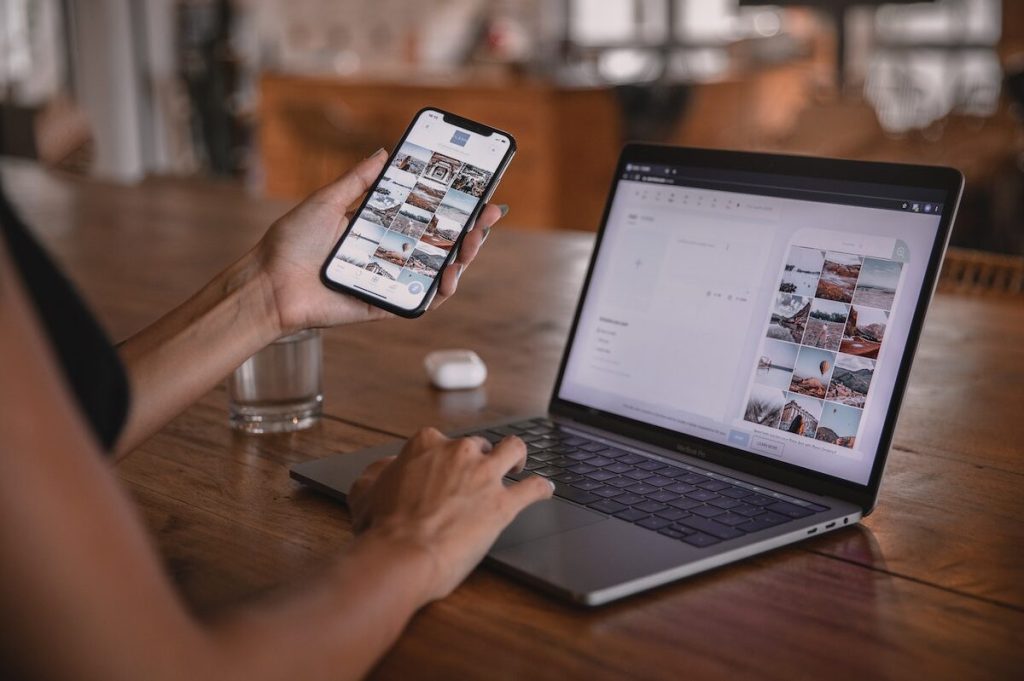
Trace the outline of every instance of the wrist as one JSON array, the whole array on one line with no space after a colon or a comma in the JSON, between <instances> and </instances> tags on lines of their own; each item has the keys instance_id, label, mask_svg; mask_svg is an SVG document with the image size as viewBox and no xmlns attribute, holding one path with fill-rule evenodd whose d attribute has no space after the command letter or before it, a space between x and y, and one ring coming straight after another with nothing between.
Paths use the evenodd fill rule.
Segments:
<instances>
[{"instance_id":1,"label":"wrist","mask_svg":"<svg viewBox=\"0 0 1024 681\"><path fill-rule=\"evenodd\" d=\"M412 533L391 528L376 526L369 529L355 538L352 549L352 553L377 558L380 571L387 574L395 573L395 582L399 584L416 610L436 599L437 587L441 571L438 556L428 543L412 535Z\"/></svg>"},{"instance_id":2,"label":"wrist","mask_svg":"<svg viewBox=\"0 0 1024 681\"><path fill-rule=\"evenodd\" d=\"M281 337L300 330L287 328L279 308L274 283L263 262L257 247L248 252L224 273L224 280L221 284L224 296L238 295L245 314L257 328L261 337L268 343Z\"/></svg>"}]
</instances>

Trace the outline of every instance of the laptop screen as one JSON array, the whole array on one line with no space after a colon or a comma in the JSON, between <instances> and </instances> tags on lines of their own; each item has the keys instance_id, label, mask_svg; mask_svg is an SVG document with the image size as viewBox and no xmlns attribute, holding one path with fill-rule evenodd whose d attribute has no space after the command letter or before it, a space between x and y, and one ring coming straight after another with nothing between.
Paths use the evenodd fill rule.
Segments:
<instances>
[{"instance_id":1,"label":"laptop screen","mask_svg":"<svg viewBox=\"0 0 1024 681\"><path fill-rule=\"evenodd\" d=\"M868 483L947 196L938 190L713 169L646 164L624 164L567 358L558 398L721 444L859 484Z\"/></svg>"}]
</instances>

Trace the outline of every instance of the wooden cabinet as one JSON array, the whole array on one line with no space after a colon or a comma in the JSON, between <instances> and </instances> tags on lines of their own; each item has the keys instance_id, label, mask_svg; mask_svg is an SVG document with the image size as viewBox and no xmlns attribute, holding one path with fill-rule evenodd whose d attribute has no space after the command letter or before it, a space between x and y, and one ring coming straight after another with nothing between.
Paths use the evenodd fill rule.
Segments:
<instances>
[{"instance_id":1,"label":"wooden cabinet","mask_svg":"<svg viewBox=\"0 0 1024 681\"><path fill-rule=\"evenodd\" d=\"M598 89L566 89L530 82L443 84L364 82L267 74L263 79L260 118L260 143L268 195L298 200L380 147L393 147L416 111L429 104L508 131L517 139L519 150L493 200L511 205L509 225L541 229L567 228L592 230L597 229L621 144L621 126L612 93Z\"/></svg>"}]
</instances>

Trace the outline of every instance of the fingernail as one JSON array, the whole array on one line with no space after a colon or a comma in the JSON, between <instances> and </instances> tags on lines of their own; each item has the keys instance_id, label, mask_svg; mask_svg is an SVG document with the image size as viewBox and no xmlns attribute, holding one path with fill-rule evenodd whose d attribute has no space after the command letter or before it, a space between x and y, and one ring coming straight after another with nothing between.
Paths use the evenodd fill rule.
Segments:
<instances>
[{"instance_id":1,"label":"fingernail","mask_svg":"<svg viewBox=\"0 0 1024 681\"><path fill-rule=\"evenodd\" d=\"M550 486L553 494L556 490L556 487L554 482L552 480L545 478L545 480Z\"/></svg>"},{"instance_id":2,"label":"fingernail","mask_svg":"<svg viewBox=\"0 0 1024 681\"><path fill-rule=\"evenodd\" d=\"M387 155L387 150L382 147L369 156L367 160L379 158L382 155Z\"/></svg>"},{"instance_id":3,"label":"fingernail","mask_svg":"<svg viewBox=\"0 0 1024 681\"><path fill-rule=\"evenodd\" d=\"M499 210L502 217L506 216L509 211L509 205L505 204L498 204L497 206Z\"/></svg>"},{"instance_id":4,"label":"fingernail","mask_svg":"<svg viewBox=\"0 0 1024 681\"><path fill-rule=\"evenodd\" d=\"M462 275L465 268L465 265L459 265L456 274L456 281L458 282L460 279Z\"/></svg>"},{"instance_id":5,"label":"fingernail","mask_svg":"<svg viewBox=\"0 0 1024 681\"><path fill-rule=\"evenodd\" d=\"M488 238L491 231L491 227L489 226L484 228L483 229L483 236L481 242L482 245L487 239Z\"/></svg>"}]
</instances>

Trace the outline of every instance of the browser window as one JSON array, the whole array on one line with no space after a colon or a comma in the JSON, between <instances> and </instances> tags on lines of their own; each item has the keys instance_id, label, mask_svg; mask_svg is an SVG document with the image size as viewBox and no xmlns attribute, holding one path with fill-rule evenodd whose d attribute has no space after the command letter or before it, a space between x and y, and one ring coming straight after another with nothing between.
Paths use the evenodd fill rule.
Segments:
<instances>
[{"instance_id":1,"label":"browser window","mask_svg":"<svg viewBox=\"0 0 1024 681\"><path fill-rule=\"evenodd\" d=\"M903 197L893 187L765 175L629 164L618 184L559 390L562 399L715 442L861 484L868 481L941 216L943 197L926 189Z\"/></svg>"}]
</instances>

